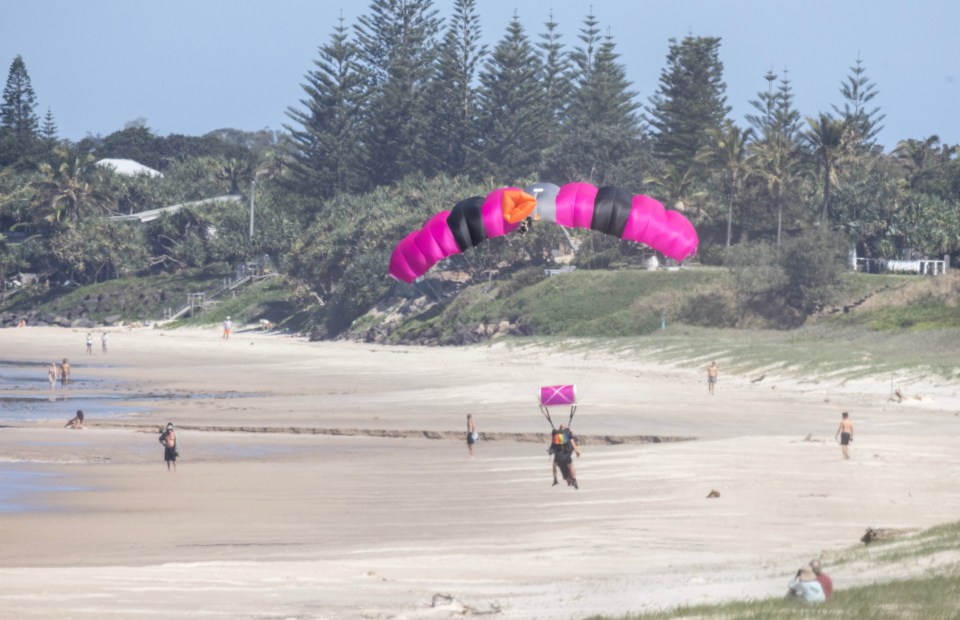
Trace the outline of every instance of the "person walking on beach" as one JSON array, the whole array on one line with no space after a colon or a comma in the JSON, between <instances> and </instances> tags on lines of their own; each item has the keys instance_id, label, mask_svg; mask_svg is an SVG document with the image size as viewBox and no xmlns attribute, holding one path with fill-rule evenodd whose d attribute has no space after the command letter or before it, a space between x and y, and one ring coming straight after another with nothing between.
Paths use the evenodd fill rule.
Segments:
<instances>
[{"instance_id":1,"label":"person walking on beach","mask_svg":"<svg viewBox=\"0 0 960 620\"><path fill-rule=\"evenodd\" d=\"M223 324L223 339L228 341L233 325L230 316L227 316Z\"/></svg>"},{"instance_id":2,"label":"person walking on beach","mask_svg":"<svg viewBox=\"0 0 960 620\"><path fill-rule=\"evenodd\" d=\"M168 471L176 472L176 460L178 456L178 448L176 432L172 423L168 423L165 429L160 436L159 441L164 447L164 459L166 463Z\"/></svg>"},{"instance_id":3,"label":"person walking on beach","mask_svg":"<svg viewBox=\"0 0 960 620\"><path fill-rule=\"evenodd\" d=\"M92 355L93 339L93 334L90 332L88 332L86 338L86 355Z\"/></svg>"},{"instance_id":4,"label":"person walking on beach","mask_svg":"<svg viewBox=\"0 0 960 620\"><path fill-rule=\"evenodd\" d=\"M55 390L59 373L58 367L56 362L52 362L48 368L48 380L51 391Z\"/></svg>"},{"instance_id":5,"label":"person walking on beach","mask_svg":"<svg viewBox=\"0 0 960 620\"><path fill-rule=\"evenodd\" d=\"M467 433L466 438L470 460L474 458L474 446L479 437L476 428L475 422L471 414L467 414L466 422L467 426Z\"/></svg>"},{"instance_id":6,"label":"person walking on beach","mask_svg":"<svg viewBox=\"0 0 960 620\"><path fill-rule=\"evenodd\" d=\"M716 361L712 361L707 369L708 389L709 394L713 395L715 391L715 386L717 381L718 375L718 367Z\"/></svg>"},{"instance_id":7,"label":"person walking on beach","mask_svg":"<svg viewBox=\"0 0 960 620\"><path fill-rule=\"evenodd\" d=\"M106 355L108 348L108 332L104 331L101 335L102 353Z\"/></svg>"},{"instance_id":8,"label":"person walking on beach","mask_svg":"<svg viewBox=\"0 0 960 620\"><path fill-rule=\"evenodd\" d=\"M70 382L70 374L71 368L67 358L63 358L62 365L61 363L60 369L61 389L66 389Z\"/></svg>"},{"instance_id":9,"label":"person walking on beach","mask_svg":"<svg viewBox=\"0 0 960 620\"><path fill-rule=\"evenodd\" d=\"M849 445L853 440L854 431L852 422L849 418L848 412L844 411L842 414L842 419L835 435L835 439L839 438L844 459L849 459Z\"/></svg>"}]
</instances>

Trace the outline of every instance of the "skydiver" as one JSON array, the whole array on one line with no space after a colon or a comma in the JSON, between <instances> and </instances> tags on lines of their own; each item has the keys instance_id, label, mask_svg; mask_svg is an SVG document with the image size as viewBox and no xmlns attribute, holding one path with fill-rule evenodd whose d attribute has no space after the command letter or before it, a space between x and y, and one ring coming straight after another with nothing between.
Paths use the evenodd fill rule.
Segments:
<instances>
[{"instance_id":1,"label":"skydiver","mask_svg":"<svg viewBox=\"0 0 960 620\"><path fill-rule=\"evenodd\" d=\"M557 472L558 468L569 486L579 489L572 457L573 452L579 458L582 453L569 427L561 422L559 429L552 429L551 436L551 444L547 454L552 455L553 486L558 484Z\"/></svg>"}]
</instances>

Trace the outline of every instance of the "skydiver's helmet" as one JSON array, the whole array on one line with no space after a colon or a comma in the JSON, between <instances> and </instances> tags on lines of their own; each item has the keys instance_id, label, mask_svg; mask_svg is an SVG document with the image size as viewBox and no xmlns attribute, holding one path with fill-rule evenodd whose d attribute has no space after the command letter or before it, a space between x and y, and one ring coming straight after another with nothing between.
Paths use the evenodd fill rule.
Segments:
<instances>
[{"instance_id":1,"label":"skydiver's helmet","mask_svg":"<svg viewBox=\"0 0 960 620\"><path fill-rule=\"evenodd\" d=\"M517 231L521 236L526 234L530 230L532 226L533 220L532 216L524 219L518 226Z\"/></svg>"}]
</instances>

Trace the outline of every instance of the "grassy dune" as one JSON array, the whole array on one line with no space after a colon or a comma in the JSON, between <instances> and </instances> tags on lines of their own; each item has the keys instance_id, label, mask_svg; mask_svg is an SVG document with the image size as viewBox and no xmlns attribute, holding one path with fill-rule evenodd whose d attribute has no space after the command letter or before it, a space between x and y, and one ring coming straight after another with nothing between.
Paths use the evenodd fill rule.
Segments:
<instances>
[{"instance_id":1,"label":"grassy dune","mask_svg":"<svg viewBox=\"0 0 960 620\"><path fill-rule=\"evenodd\" d=\"M831 565L869 566L873 572L885 572L890 578L874 584L848 588L836 582L833 596L827 603L810 605L779 598L738 602L712 606L691 606L650 614L622 616L621 620L719 619L729 620L750 619L804 619L831 618L885 620L954 620L960 617L960 522L938 526L900 539L852 547L829 561ZM929 566L924 576L907 579L898 578L904 566Z\"/></svg>"}]
</instances>

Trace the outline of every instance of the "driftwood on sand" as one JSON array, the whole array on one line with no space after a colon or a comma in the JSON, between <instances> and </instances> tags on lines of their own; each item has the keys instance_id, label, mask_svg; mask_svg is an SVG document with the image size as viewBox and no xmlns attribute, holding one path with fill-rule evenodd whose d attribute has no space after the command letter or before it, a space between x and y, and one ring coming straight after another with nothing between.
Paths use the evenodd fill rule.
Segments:
<instances>
[{"instance_id":1,"label":"driftwood on sand","mask_svg":"<svg viewBox=\"0 0 960 620\"><path fill-rule=\"evenodd\" d=\"M872 528L868 527L865 533L860 539L863 543L868 544L878 541L890 540L904 536L915 531L914 529L880 528Z\"/></svg>"}]
</instances>

